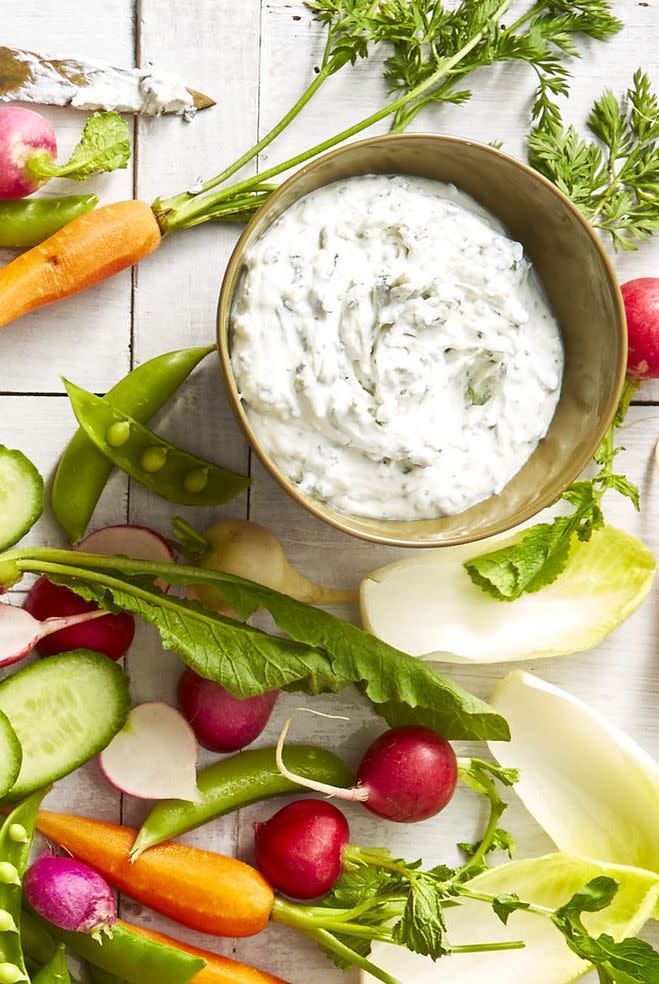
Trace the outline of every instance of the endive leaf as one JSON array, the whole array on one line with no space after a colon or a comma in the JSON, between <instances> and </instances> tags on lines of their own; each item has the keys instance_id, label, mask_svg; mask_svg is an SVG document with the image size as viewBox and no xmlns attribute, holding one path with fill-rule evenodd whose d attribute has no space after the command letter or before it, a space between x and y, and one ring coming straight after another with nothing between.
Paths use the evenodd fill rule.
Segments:
<instances>
[{"instance_id":1,"label":"endive leaf","mask_svg":"<svg viewBox=\"0 0 659 984\"><path fill-rule=\"evenodd\" d=\"M590 965L570 950L562 934L549 918L521 910L512 912L505 927L487 902L464 900L464 905L446 910L447 936L452 945L522 940L527 944L524 949L499 952L465 953L442 957L439 963L390 945L376 944L369 959L406 984L435 984L439 981L462 984L571 984L589 971ZM659 896L659 878L651 872L559 854L511 862L484 873L468 883L469 890L497 897L515 895L524 900L553 910L565 904L593 878L612 878L620 885L611 905L599 911L585 913L582 920L592 936L607 934L616 940L635 936L652 913ZM371 984L372 978L364 974L362 982Z\"/></svg>"},{"instance_id":2,"label":"endive leaf","mask_svg":"<svg viewBox=\"0 0 659 984\"><path fill-rule=\"evenodd\" d=\"M569 654L592 648L642 604L651 587L656 569L656 560L639 539L606 525L587 542L574 540L566 570L553 584L511 602L498 601L473 584L463 565L479 551L473 544L422 552L369 574L362 582L360 592L363 625L376 636L399 649L428 660L486 662L498 662Z\"/></svg>"},{"instance_id":3,"label":"endive leaf","mask_svg":"<svg viewBox=\"0 0 659 984\"><path fill-rule=\"evenodd\" d=\"M495 689L491 703L508 719L512 736L511 743L490 743L491 751L502 765L520 769L520 780L514 788L529 811L561 850L617 864L625 864L659 872L659 764L620 729L609 723L596 711L570 694L526 672L516 671L506 676Z\"/></svg>"}]
</instances>

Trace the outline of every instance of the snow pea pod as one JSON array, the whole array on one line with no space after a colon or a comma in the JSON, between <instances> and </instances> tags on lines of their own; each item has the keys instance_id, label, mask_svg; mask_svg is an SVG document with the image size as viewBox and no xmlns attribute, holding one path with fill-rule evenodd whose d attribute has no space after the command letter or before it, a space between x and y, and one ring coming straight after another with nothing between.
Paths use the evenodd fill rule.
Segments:
<instances>
[{"instance_id":1,"label":"snow pea pod","mask_svg":"<svg viewBox=\"0 0 659 984\"><path fill-rule=\"evenodd\" d=\"M73 543L78 542L84 535L96 505L113 469L113 464L89 439L80 427L60 458L51 491L51 505L58 521ZM151 419L176 392L194 369L216 346L209 346L174 351L163 354L137 367L114 386L107 395L114 405L143 423Z\"/></svg>"},{"instance_id":2,"label":"snow pea pod","mask_svg":"<svg viewBox=\"0 0 659 984\"><path fill-rule=\"evenodd\" d=\"M112 463L148 489L163 498L183 505L204 506L216 505L227 501L247 488L250 483L248 478L236 474L180 448L163 439L108 400L94 395L64 379L65 386L77 419L89 439Z\"/></svg>"},{"instance_id":3,"label":"snow pea pod","mask_svg":"<svg viewBox=\"0 0 659 984\"><path fill-rule=\"evenodd\" d=\"M61 943L55 950L54 954L46 964L44 964L32 979L32 984L72 984L66 963L65 948Z\"/></svg>"},{"instance_id":4,"label":"snow pea pod","mask_svg":"<svg viewBox=\"0 0 659 984\"><path fill-rule=\"evenodd\" d=\"M98 203L98 196L91 194L58 198L39 198L0 202L0 248L32 248L52 235L68 223L92 210Z\"/></svg>"},{"instance_id":5,"label":"snow pea pod","mask_svg":"<svg viewBox=\"0 0 659 984\"><path fill-rule=\"evenodd\" d=\"M23 915L25 950L35 959L42 963L48 938L52 941L52 937L61 942L73 953L109 974L128 984L187 984L203 969L205 961L176 948L132 932L124 925L118 922L112 926L112 935L103 938L102 943L97 941L89 934L67 932L53 926L32 913L26 911Z\"/></svg>"},{"instance_id":6,"label":"snow pea pod","mask_svg":"<svg viewBox=\"0 0 659 984\"><path fill-rule=\"evenodd\" d=\"M37 812L46 790L41 790L20 803L6 818L0 829L0 981L4 984L16 984L29 981L22 947L21 923L22 880L28 863L29 853L34 834Z\"/></svg>"},{"instance_id":7,"label":"snow pea pod","mask_svg":"<svg viewBox=\"0 0 659 984\"><path fill-rule=\"evenodd\" d=\"M131 860L135 860L145 850L245 806L276 796L299 792L300 787L284 777L277 768L274 748L246 750L199 771L197 778L198 787L205 797L201 804L178 800L164 800L157 803L145 819L131 851ZM355 778L342 760L331 752L319 747L308 745L286 745L285 762L288 767L304 777L339 786L350 787Z\"/></svg>"}]
</instances>

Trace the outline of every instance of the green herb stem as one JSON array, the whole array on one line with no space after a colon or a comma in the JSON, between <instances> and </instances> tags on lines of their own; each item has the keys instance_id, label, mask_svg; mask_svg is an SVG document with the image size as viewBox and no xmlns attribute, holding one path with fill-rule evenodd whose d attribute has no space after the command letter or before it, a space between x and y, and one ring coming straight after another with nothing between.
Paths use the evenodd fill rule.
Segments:
<instances>
[{"instance_id":1,"label":"green herb stem","mask_svg":"<svg viewBox=\"0 0 659 984\"><path fill-rule=\"evenodd\" d=\"M464 885L460 885L457 889L460 895L471 900L483 902L491 906L497 900L497 896L482 892L476 891ZM554 910L550 908L533 903L524 902L524 907L523 911L550 918L554 915Z\"/></svg>"},{"instance_id":2,"label":"green herb stem","mask_svg":"<svg viewBox=\"0 0 659 984\"><path fill-rule=\"evenodd\" d=\"M490 24L496 23L509 7L513 0L502 0L489 23L474 34L454 55L439 62L435 72L412 90L393 100L376 112L309 149L255 176L247 178L228 188L207 196L199 195L162 215L164 203L156 203L154 207L164 232L184 228L204 220L209 208L285 172L328 150L397 112L416 100L446 76L482 41Z\"/></svg>"},{"instance_id":3,"label":"green herb stem","mask_svg":"<svg viewBox=\"0 0 659 984\"><path fill-rule=\"evenodd\" d=\"M453 946L449 947L449 953L454 954L514 950L524 949L526 944L522 941L504 941L499 942Z\"/></svg>"}]
</instances>

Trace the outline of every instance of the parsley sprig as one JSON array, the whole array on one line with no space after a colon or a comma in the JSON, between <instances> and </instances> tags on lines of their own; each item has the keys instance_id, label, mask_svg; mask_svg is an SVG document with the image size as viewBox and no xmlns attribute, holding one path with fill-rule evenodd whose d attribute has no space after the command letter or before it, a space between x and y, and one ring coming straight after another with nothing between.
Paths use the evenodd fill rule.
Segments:
<instances>
[{"instance_id":1,"label":"parsley sprig","mask_svg":"<svg viewBox=\"0 0 659 984\"><path fill-rule=\"evenodd\" d=\"M215 219L242 221L263 204L271 190L270 180L389 117L394 131L403 131L423 108L433 103L464 102L472 94L462 83L473 70L508 61L524 61L537 72L540 88L537 100L565 92L568 73L564 60L578 55L575 39L580 36L606 41L622 27L608 0L536 0L510 26L502 23L513 0L461 0L455 5L438 0L309 0L307 5L326 28L326 46L316 76L289 111L256 144L216 176L203 183L199 191L187 192L154 203L153 207L164 233ZM347 65L368 57L379 45L387 45L391 52L385 64L385 79L392 98L376 112L289 159L234 184L226 184L235 173L259 155L299 115L328 78Z\"/></svg>"},{"instance_id":2,"label":"parsley sprig","mask_svg":"<svg viewBox=\"0 0 659 984\"><path fill-rule=\"evenodd\" d=\"M582 479L570 485L560 498L574 507L570 515L558 516L551 522L534 525L509 545L467 561L465 567L473 582L498 600L513 601L526 592L535 592L552 583L565 569L574 537L583 542L589 541L595 531L605 525L601 501L609 490L615 491L630 499L635 508L639 510L639 490L629 479L614 470L615 459L624 448L615 444L615 433L624 420L638 382L628 376L614 420L595 454L594 459L599 468L593 479Z\"/></svg>"},{"instance_id":3,"label":"parsley sprig","mask_svg":"<svg viewBox=\"0 0 659 984\"><path fill-rule=\"evenodd\" d=\"M570 197L594 226L610 236L616 249L635 250L639 242L649 238L659 227L659 101L647 75L639 69L634 75L632 84L621 101L609 89L594 103L588 119L588 127L595 139L584 139L573 126L564 126L559 107L549 97L537 111L538 121L529 137L529 158L532 165L551 180Z\"/></svg>"}]
</instances>

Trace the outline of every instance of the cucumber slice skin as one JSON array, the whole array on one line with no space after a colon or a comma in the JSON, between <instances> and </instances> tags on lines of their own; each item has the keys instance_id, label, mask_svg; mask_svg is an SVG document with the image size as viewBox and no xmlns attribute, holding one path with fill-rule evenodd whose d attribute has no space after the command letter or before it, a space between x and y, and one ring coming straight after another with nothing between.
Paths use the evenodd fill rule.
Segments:
<instances>
[{"instance_id":1,"label":"cucumber slice skin","mask_svg":"<svg viewBox=\"0 0 659 984\"><path fill-rule=\"evenodd\" d=\"M42 514L44 506L44 484L43 479L36 467L20 450L10 449L0 444L0 550L4 550L15 544L27 533Z\"/></svg>"},{"instance_id":2,"label":"cucumber slice skin","mask_svg":"<svg viewBox=\"0 0 659 984\"><path fill-rule=\"evenodd\" d=\"M104 655L87 650L74 650L33 663L0 683L0 710L6 714L22 746L23 760L17 780L3 802L11 802L72 772L106 747L125 722L130 706L128 679L122 668Z\"/></svg>"},{"instance_id":3,"label":"cucumber slice skin","mask_svg":"<svg viewBox=\"0 0 659 984\"><path fill-rule=\"evenodd\" d=\"M19 739L6 714L0 710L0 798L6 796L14 786L20 772L22 761L22 747Z\"/></svg>"}]
</instances>

